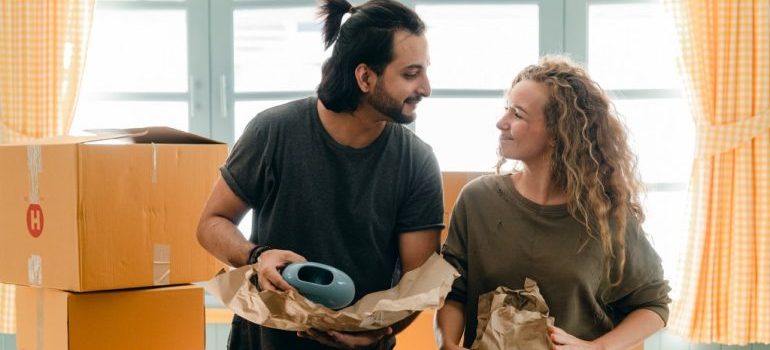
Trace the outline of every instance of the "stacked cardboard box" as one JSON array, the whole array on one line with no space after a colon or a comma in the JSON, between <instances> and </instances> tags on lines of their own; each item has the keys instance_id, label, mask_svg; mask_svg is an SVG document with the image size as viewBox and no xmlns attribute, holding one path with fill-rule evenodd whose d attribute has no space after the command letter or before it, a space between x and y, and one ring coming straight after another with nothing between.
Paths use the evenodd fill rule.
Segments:
<instances>
[{"instance_id":1,"label":"stacked cardboard box","mask_svg":"<svg viewBox=\"0 0 770 350\"><path fill-rule=\"evenodd\" d=\"M227 156L227 145L169 128L145 128L120 131L122 136L61 137L37 141L33 144L0 145L0 248L0 281L26 287L18 287L17 314L18 345L20 349L91 349L78 339L83 334L91 335L93 348L167 348L165 341L178 341L186 349L204 349L203 291L197 287L168 288L163 286L186 284L211 278L223 266L198 245L195 234L198 217L218 175L218 168ZM107 339L90 330L97 322L118 333L130 328L132 336ZM196 309L200 318L178 317ZM120 317L124 312L118 310L133 310L131 317ZM172 321L180 327L175 330L167 321ZM196 339L194 346L189 345L188 339ZM139 320L149 326L140 328ZM57 332L68 337L54 336Z\"/></svg>"},{"instance_id":2,"label":"stacked cardboard box","mask_svg":"<svg viewBox=\"0 0 770 350\"><path fill-rule=\"evenodd\" d=\"M205 325L203 304L204 294L200 287L188 285L181 286L128 290L77 293L48 289L21 286L17 287L17 307L21 312L17 316L17 348L21 350L64 349L90 350L183 349L205 349Z\"/></svg>"}]
</instances>

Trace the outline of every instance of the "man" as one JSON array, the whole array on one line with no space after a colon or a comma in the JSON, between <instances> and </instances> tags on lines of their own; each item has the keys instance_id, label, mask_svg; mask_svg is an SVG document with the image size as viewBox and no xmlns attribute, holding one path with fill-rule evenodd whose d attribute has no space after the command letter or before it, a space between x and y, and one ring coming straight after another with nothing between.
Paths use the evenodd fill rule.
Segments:
<instances>
[{"instance_id":1,"label":"man","mask_svg":"<svg viewBox=\"0 0 770 350\"><path fill-rule=\"evenodd\" d=\"M369 293L391 288L394 275L419 267L439 246L439 233L443 226L443 208L440 172L432 149L402 125L414 121L417 103L431 92L426 72L429 61L423 23L412 10L395 1L372 0L355 8L341 0L326 0L320 14L325 15L324 36L327 48L336 41L331 57L322 66L322 80L317 90L318 97L299 100L262 112L250 122L221 171L222 177L215 186L198 224L198 238L201 244L220 260L236 267L260 261L257 284L262 289L285 290L294 289L280 277L280 269L288 263L307 260L335 266L350 275L356 286L356 300ZM394 347L394 333L407 326L411 319L381 330L357 333L311 331L298 333L260 327L235 315L228 344L230 349L308 349ZM237 224L251 207L254 211L251 238L247 242L237 228ZM342 24L342 17L348 12L351 16Z\"/></svg>"}]
</instances>

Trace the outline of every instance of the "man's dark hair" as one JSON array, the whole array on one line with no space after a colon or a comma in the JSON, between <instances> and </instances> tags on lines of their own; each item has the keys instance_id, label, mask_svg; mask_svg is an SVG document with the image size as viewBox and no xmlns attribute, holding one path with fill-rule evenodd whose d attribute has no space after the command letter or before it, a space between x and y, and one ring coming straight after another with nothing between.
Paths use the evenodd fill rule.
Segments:
<instances>
[{"instance_id":1,"label":"man's dark hair","mask_svg":"<svg viewBox=\"0 0 770 350\"><path fill-rule=\"evenodd\" d=\"M425 29L424 23L413 10L396 1L390 0L371 0L355 8L345 0L324 0L320 10L320 17L324 18L323 31L324 42L327 49L335 43L332 55L322 65L322 79L317 89L318 96L327 109L337 112L351 112L358 107L362 94L356 82L355 69L359 64L364 63L378 75L382 74L385 68L393 59L393 36L396 31L405 30L415 35L421 35ZM351 15L344 24L340 23L347 12Z\"/></svg>"}]
</instances>

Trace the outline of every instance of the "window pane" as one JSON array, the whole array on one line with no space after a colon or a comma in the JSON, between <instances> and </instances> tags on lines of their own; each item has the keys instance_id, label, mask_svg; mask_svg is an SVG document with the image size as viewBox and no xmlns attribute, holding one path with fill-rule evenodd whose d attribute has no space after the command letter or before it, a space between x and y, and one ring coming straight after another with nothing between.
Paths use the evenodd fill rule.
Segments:
<instances>
[{"instance_id":1,"label":"window pane","mask_svg":"<svg viewBox=\"0 0 770 350\"><path fill-rule=\"evenodd\" d=\"M639 168L643 182L673 182L688 183L694 151L694 125L686 102L681 99L639 99L637 100L616 100L615 104L618 111L624 118L629 131L629 140L639 160Z\"/></svg>"},{"instance_id":2,"label":"window pane","mask_svg":"<svg viewBox=\"0 0 770 350\"><path fill-rule=\"evenodd\" d=\"M259 91L314 90L320 81L322 61L329 55L324 51L321 33L321 25L316 18L316 9L312 7L303 8L235 10L234 15L234 58L235 92Z\"/></svg>"},{"instance_id":3,"label":"window pane","mask_svg":"<svg viewBox=\"0 0 770 350\"><path fill-rule=\"evenodd\" d=\"M675 191L673 192L649 192L643 200L643 204L646 216L646 220L643 227L655 249L662 259L665 277L669 280L672 289L679 289L680 274L678 270L678 262L680 254L685 246L688 228L687 201L687 191ZM676 290L669 295L677 295Z\"/></svg>"},{"instance_id":4,"label":"window pane","mask_svg":"<svg viewBox=\"0 0 770 350\"><path fill-rule=\"evenodd\" d=\"M78 106L77 112L72 125L70 135L89 135L83 129L130 128L152 126L167 126L181 130L188 131L188 108L186 102L129 101L82 101Z\"/></svg>"},{"instance_id":5,"label":"window pane","mask_svg":"<svg viewBox=\"0 0 770 350\"><path fill-rule=\"evenodd\" d=\"M428 27L426 33L429 43L431 65L428 71L433 88L464 89L503 89L508 86L517 72L527 65L536 63L538 56L539 39L538 30L538 5L473 5L417 5L416 10Z\"/></svg>"},{"instance_id":6,"label":"window pane","mask_svg":"<svg viewBox=\"0 0 770 350\"><path fill-rule=\"evenodd\" d=\"M589 9L589 69L593 77L606 89L679 88L679 82L675 60L678 54L677 35L670 19L665 13L662 4L654 3L638 4L613 4L591 5Z\"/></svg>"},{"instance_id":7,"label":"window pane","mask_svg":"<svg viewBox=\"0 0 770 350\"><path fill-rule=\"evenodd\" d=\"M238 228L246 239L248 239L251 237L251 233L253 216L253 210L250 209L244 216L238 226Z\"/></svg>"},{"instance_id":8,"label":"window pane","mask_svg":"<svg viewBox=\"0 0 770 350\"><path fill-rule=\"evenodd\" d=\"M186 92L188 83L186 15L185 10L122 10L98 9L94 13L94 22L90 40L84 74L83 89L85 93L96 92Z\"/></svg>"},{"instance_id":9,"label":"window pane","mask_svg":"<svg viewBox=\"0 0 770 350\"><path fill-rule=\"evenodd\" d=\"M497 161L496 151L498 146L499 132L494 125L503 112L503 99L501 93L501 98L496 99L490 98L447 99L439 98L432 98L423 100L418 108L418 115L415 125L416 134L422 139L431 145L438 159L442 171L492 171Z\"/></svg>"},{"instance_id":10,"label":"window pane","mask_svg":"<svg viewBox=\"0 0 770 350\"><path fill-rule=\"evenodd\" d=\"M262 100L258 101L235 101L235 128L234 133L236 142L240 137L247 124L259 113L269 108L289 102L289 100Z\"/></svg>"}]
</instances>

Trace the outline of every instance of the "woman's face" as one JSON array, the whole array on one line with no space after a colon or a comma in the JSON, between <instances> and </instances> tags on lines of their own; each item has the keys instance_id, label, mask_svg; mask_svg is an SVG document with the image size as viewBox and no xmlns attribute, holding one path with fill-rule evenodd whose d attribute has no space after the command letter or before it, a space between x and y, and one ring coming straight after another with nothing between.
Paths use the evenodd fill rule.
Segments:
<instances>
[{"instance_id":1,"label":"woman's face","mask_svg":"<svg viewBox=\"0 0 770 350\"><path fill-rule=\"evenodd\" d=\"M516 84L510 91L507 97L505 112L495 125L500 131L499 145L501 155L508 159L520 160L526 164L534 165L533 162L550 161L551 143L551 138L547 131L544 110L544 106L548 99L545 84L529 80L523 80Z\"/></svg>"}]
</instances>

